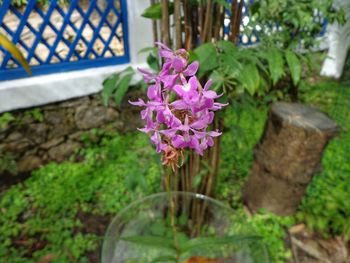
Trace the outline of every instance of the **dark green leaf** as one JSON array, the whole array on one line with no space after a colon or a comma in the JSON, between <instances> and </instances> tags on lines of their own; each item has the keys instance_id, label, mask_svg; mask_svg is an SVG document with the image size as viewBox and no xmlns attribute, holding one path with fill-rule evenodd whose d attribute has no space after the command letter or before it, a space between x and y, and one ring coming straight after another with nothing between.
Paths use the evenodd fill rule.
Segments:
<instances>
[{"instance_id":1,"label":"dark green leaf","mask_svg":"<svg viewBox=\"0 0 350 263\"><path fill-rule=\"evenodd\" d=\"M238 50L236 46L230 41L229 41L222 40L217 42L217 47L223 51L224 53L229 54L235 54Z\"/></svg>"},{"instance_id":2,"label":"dark green leaf","mask_svg":"<svg viewBox=\"0 0 350 263\"><path fill-rule=\"evenodd\" d=\"M268 62L270 74L272 81L274 85L283 77L285 73L284 70L284 62L282 54L277 48L272 48L266 51L266 58Z\"/></svg>"},{"instance_id":3,"label":"dark green leaf","mask_svg":"<svg viewBox=\"0 0 350 263\"><path fill-rule=\"evenodd\" d=\"M113 74L103 82L102 99L104 105L107 106L108 106L109 102L109 99L113 92L115 91L117 82L119 79L119 74Z\"/></svg>"},{"instance_id":4,"label":"dark green leaf","mask_svg":"<svg viewBox=\"0 0 350 263\"><path fill-rule=\"evenodd\" d=\"M146 9L145 10L142 15L143 17L151 19L161 19L162 17L162 8L161 3L157 3L152 5ZM174 5L173 3L169 3L169 15L173 14L174 10Z\"/></svg>"},{"instance_id":5,"label":"dark green leaf","mask_svg":"<svg viewBox=\"0 0 350 263\"><path fill-rule=\"evenodd\" d=\"M201 45L193 51L195 52L195 53L199 59L200 65L198 74L200 75L198 76L203 76L206 72L210 71L218 67L218 58L215 46L211 43L206 43Z\"/></svg>"},{"instance_id":6,"label":"dark green leaf","mask_svg":"<svg viewBox=\"0 0 350 263\"><path fill-rule=\"evenodd\" d=\"M173 251L176 250L173 238L169 237L169 238L164 237L152 236L134 236L130 237L122 237L121 239L125 241L140 245L153 247L155 248L159 248L171 250Z\"/></svg>"},{"instance_id":7,"label":"dark green leaf","mask_svg":"<svg viewBox=\"0 0 350 263\"><path fill-rule=\"evenodd\" d=\"M134 74L134 72L124 75L117 84L117 88L115 94L115 102L117 106L120 106L123 98L129 88L130 82Z\"/></svg>"},{"instance_id":8,"label":"dark green leaf","mask_svg":"<svg viewBox=\"0 0 350 263\"><path fill-rule=\"evenodd\" d=\"M213 84L211 88L211 89L215 91L219 91L220 87L222 87L224 85L225 81L225 76L222 71L214 70L210 76L211 81L212 79Z\"/></svg>"},{"instance_id":9,"label":"dark green leaf","mask_svg":"<svg viewBox=\"0 0 350 263\"><path fill-rule=\"evenodd\" d=\"M302 69L301 68L301 64L299 59L295 53L293 51L287 50L285 54L287 63L291 74L294 85L298 85L299 82L301 78L301 73Z\"/></svg>"},{"instance_id":10,"label":"dark green leaf","mask_svg":"<svg viewBox=\"0 0 350 263\"><path fill-rule=\"evenodd\" d=\"M159 71L160 69L159 70L159 65L157 57L153 56L155 55L149 54L147 58L147 63L151 69L156 70L154 71Z\"/></svg>"},{"instance_id":11,"label":"dark green leaf","mask_svg":"<svg viewBox=\"0 0 350 263\"><path fill-rule=\"evenodd\" d=\"M260 77L259 72L257 68L254 64L247 64L242 70L240 74L236 77L244 89L247 90L250 95L254 95L257 90L258 90L260 83Z\"/></svg>"}]
</instances>

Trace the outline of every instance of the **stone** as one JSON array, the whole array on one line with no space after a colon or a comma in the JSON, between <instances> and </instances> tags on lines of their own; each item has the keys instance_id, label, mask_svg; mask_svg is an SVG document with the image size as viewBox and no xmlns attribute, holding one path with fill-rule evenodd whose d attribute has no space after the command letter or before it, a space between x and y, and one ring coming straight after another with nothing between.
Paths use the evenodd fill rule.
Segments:
<instances>
[{"instance_id":1,"label":"stone","mask_svg":"<svg viewBox=\"0 0 350 263\"><path fill-rule=\"evenodd\" d=\"M104 107L102 106L92 107L82 106L77 109L75 116L75 119L77 127L84 130L95 128L99 127L103 125L111 122L117 119L119 115L117 111L113 109Z\"/></svg>"},{"instance_id":2,"label":"stone","mask_svg":"<svg viewBox=\"0 0 350 263\"><path fill-rule=\"evenodd\" d=\"M54 160L58 162L62 162L63 161L74 153L76 149L80 148L81 145L79 143L72 141L68 141L52 148L48 151L48 156L49 154L50 159Z\"/></svg>"},{"instance_id":3,"label":"stone","mask_svg":"<svg viewBox=\"0 0 350 263\"><path fill-rule=\"evenodd\" d=\"M17 131L13 131L15 132L10 133L6 139L6 142L11 142L21 140L23 138L23 134Z\"/></svg>"},{"instance_id":4,"label":"stone","mask_svg":"<svg viewBox=\"0 0 350 263\"><path fill-rule=\"evenodd\" d=\"M82 97L82 98L71 100L58 104L57 106L63 108L72 108L77 107L83 104L89 104L90 100L89 101L89 97Z\"/></svg>"},{"instance_id":5,"label":"stone","mask_svg":"<svg viewBox=\"0 0 350 263\"><path fill-rule=\"evenodd\" d=\"M58 137L60 138L55 138L48 141L43 144L40 145L40 148L46 150L47 150L57 145L62 143L64 141L64 137Z\"/></svg>"},{"instance_id":6,"label":"stone","mask_svg":"<svg viewBox=\"0 0 350 263\"><path fill-rule=\"evenodd\" d=\"M15 153L21 153L30 148L31 144L31 142L27 139L23 139L21 140L8 143L5 143L3 147L3 150L7 152L7 151Z\"/></svg>"},{"instance_id":7,"label":"stone","mask_svg":"<svg viewBox=\"0 0 350 263\"><path fill-rule=\"evenodd\" d=\"M45 112L45 120L50 126L48 137L49 140L67 135L75 131L76 127L75 126L74 119L72 114L67 114L67 110L58 108L58 110L51 110L47 112Z\"/></svg>"},{"instance_id":8,"label":"stone","mask_svg":"<svg viewBox=\"0 0 350 263\"><path fill-rule=\"evenodd\" d=\"M48 126L44 123L38 123L36 124L31 124L27 126L27 129L24 129L24 135L27 139L36 144L44 143L43 142L47 140Z\"/></svg>"},{"instance_id":9,"label":"stone","mask_svg":"<svg viewBox=\"0 0 350 263\"><path fill-rule=\"evenodd\" d=\"M66 116L64 110L57 110L58 109L54 110L46 111L44 113L45 118L45 122L49 124L55 125L59 125L65 122Z\"/></svg>"},{"instance_id":10,"label":"stone","mask_svg":"<svg viewBox=\"0 0 350 263\"><path fill-rule=\"evenodd\" d=\"M84 133L85 132L80 131L73 133L74 134L69 135L69 139L76 140L78 140L79 141L81 137Z\"/></svg>"},{"instance_id":11,"label":"stone","mask_svg":"<svg viewBox=\"0 0 350 263\"><path fill-rule=\"evenodd\" d=\"M21 172L27 172L35 169L41 166L43 162L42 161L38 156L32 155L27 155L29 156L25 156L18 162L17 167L18 171Z\"/></svg>"}]
</instances>

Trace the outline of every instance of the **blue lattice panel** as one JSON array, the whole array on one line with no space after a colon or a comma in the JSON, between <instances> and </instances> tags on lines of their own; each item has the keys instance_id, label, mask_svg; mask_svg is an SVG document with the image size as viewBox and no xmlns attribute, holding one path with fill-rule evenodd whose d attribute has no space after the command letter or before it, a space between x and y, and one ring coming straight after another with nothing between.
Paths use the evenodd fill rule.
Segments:
<instances>
[{"instance_id":1,"label":"blue lattice panel","mask_svg":"<svg viewBox=\"0 0 350 263\"><path fill-rule=\"evenodd\" d=\"M129 62L127 17L126 0L110 0L100 1L94 0L86 1L72 0L65 4L61 1L49 0L47 6L40 6L36 0L28 0L26 5L19 8L11 4L11 0L4 0L0 10L0 32L4 34L18 46L31 66L34 75L46 74L110 65L120 64ZM6 80L24 77L28 77L24 71L18 64L7 52L0 48L0 80Z\"/></svg>"}]
</instances>

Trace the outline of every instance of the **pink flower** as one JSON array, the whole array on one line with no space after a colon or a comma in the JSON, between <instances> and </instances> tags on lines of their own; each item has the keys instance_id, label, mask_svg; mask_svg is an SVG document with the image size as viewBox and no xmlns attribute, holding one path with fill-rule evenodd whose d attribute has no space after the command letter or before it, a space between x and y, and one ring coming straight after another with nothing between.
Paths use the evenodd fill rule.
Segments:
<instances>
[{"instance_id":1,"label":"pink flower","mask_svg":"<svg viewBox=\"0 0 350 263\"><path fill-rule=\"evenodd\" d=\"M218 131L210 131L209 128L214 119L215 111L227 105L214 101L221 96L214 91L210 89L212 83L210 79L203 88L195 75L199 67L199 63L195 61L188 65L188 54L186 50L182 49L174 51L161 43L156 43L159 47L159 56L165 60L161 70L157 75L143 69L138 70L143 74L144 80L149 86L147 93L148 101L146 102L141 99L130 104L144 108L141 112L141 117L146 123L144 127L139 130L150 135L151 142L156 146L156 150L163 153L164 163L173 165L182 154L182 149L191 149L202 156L206 148L214 146L214 138L222 134ZM172 156L176 159L171 160Z\"/></svg>"}]
</instances>

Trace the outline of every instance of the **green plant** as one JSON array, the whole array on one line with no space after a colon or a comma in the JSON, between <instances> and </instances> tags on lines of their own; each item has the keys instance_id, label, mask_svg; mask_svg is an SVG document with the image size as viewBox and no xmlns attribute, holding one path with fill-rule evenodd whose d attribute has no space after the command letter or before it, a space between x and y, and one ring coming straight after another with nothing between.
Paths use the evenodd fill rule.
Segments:
<instances>
[{"instance_id":1,"label":"green plant","mask_svg":"<svg viewBox=\"0 0 350 263\"><path fill-rule=\"evenodd\" d=\"M88 218L99 220L103 218L109 218L116 213L135 197L153 192L159 187L158 183L160 171L155 154L152 154L147 138L141 134L132 133L124 136L116 134L108 136L102 135L100 141L87 147L79 153L84 160L79 163L66 162L61 164L52 163L34 172L31 178L23 183L12 187L0 195L0 259L5 262L36 262L48 255L54 256L55 262L88 262L86 254L96 249L102 238L95 233L83 222ZM125 183L131 177L139 178L141 176L145 179L145 184L136 184L132 189L128 189Z\"/></svg>"},{"instance_id":2,"label":"green plant","mask_svg":"<svg viewBox=\"0 0 350 263\"><path fill-rule=\"evenodd\" d=\"M129 66L124 70L118 73L116 73L108 77L103 83L102 99L105 106L108 106L110 97L114 96L115 105L120 106L123 98L130 86L130 81L131 83L132 78L135 73L132 67Z\"/></svg>"},{"instance_id":3,"label":"green plant","mask_svg":"<svg viewBox=\"0 0 350 263\"><path fill-rule=\"evenodd\" d=\"M317 38L323 29L323 24L316 21L315 13L321 16L331 22L335 20L341 22L345 22L344 12L340 11L336 12L333 7L333 0L313 0L309 1L299 0L263 0L259 1L255 1L250 7L251 15L248 27L255 32L259 27L259 35L260 39L264 45L275 46L285 49L294 49L301 46L303 48L308 49L313 46L317 45Z\"/></svg>"},{"instance_id":4,"label":"green plant","mask_svg":"<svg viewBox=\"0 0 350 263\"><path fill-rule=\"evenodd\" d=\"M287 261L291 256L291 250L287 249L284 241L287 236L287 229L293 225L294 221L293 217L282 217L262 211L249 219L249 223L252 225L256 232L258 234L263 237L263 241L266 245L269 251L271 262L278 263L283 263Z\"/></svg>"},{"instance_id":5,"label":"green plant","mask_svg":"<svg viewBox=\"0 0 350 263\"><path fill-rule=\"evenodd\" d=\"M7 112L0 115L0 129L5 129L9 124L15 120L15 117L10 113Z\"/></svg>"},{"instance_id":6,"label":"green plant","mask_svg":"<svg viewBox=\"0 0 350 263\"><path fill-rule=\"evenodd\" d=\"M3 153L1 150L0 152L0 174L6 171L14 175L18 174L17 173L17 165L15 159L13 155L9 153Z\"/></svg>"},{"instance_id":7,"label":"green plant","mask_svg":"<svg viewBox=\"0 0 350 263\"><path fill-rule=\"evenodd\" d=\"M293 85L299 85L301 78L301 73L302 67L300 55L290 50L283 50L276 47L262 47L247 49L243 49L235 46L232 42L226 41L220 41L216 43L206 43L195 49L191 58L199 60L201 65L199 74L209 76L213 81L215 89L220 93L222 92L232 100L238 98L245 93L255 96L266 98L273 95L279 98L283 97L288 91L277 85L285 76L290 76Z\"/></svg>"},{"instance_id":8,"label":"green plant","mask_svg":"<svg viewBox=\"0 0 350 263\"><path fill-rule=\"evenodd\" d=\"M300 207L300 211L298 215L299 220L304 220L310 228L320 231L325 236L340 235L346 240L350 241L350 206L348 201L350 198L350 189L349 185L350 175L350 158L348 153L350 142L350 95L349 84L340 85L335 82L322 82L312 86L305 86L303 89L303 98L305 102L310 103L322 109L330 115L337 123L341 128L339 136L331 141L326 150L322 161L323 169L321 173L316 175L308 188L307 193Z\"/></svg>"},{"instance_id":9,"label":"green plant","mask_svg":"<svg viewBox=\"0 0 350 263\"><path fill-rule=\"evenodd\" d=\"M24 116L30 117L39 122L43 122L44 118L44 116L40 108L36 108L31 110L25 111Z\"/></svg>"}]
</instances>

